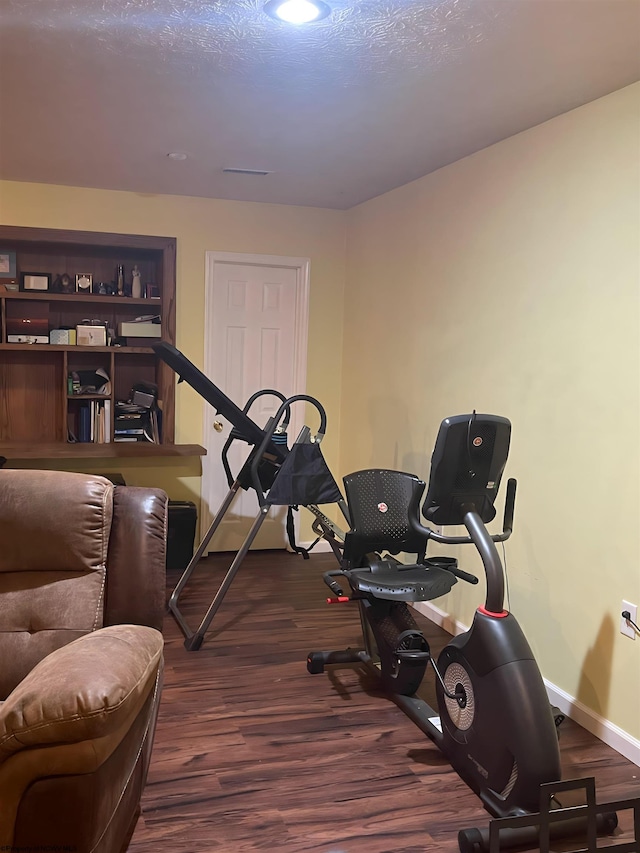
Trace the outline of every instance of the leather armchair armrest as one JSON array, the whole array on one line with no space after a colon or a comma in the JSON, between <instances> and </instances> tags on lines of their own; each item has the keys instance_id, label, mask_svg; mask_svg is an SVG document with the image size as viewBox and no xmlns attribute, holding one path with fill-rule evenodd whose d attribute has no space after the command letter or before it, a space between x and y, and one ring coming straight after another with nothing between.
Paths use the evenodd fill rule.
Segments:
<instances>
[{"instance_id":1,"label":"leather armchair armrest","mask_svg":"<svg viewBox=\"0 0 640 853\"><path fill-rule=\"evenodd\" d=\"M129 718L133 720L154 687L157 672L162 660L163 638L159 632L146 626L120 625L102 629L83 636L48 655L29 673L0 706L0 763L21 750L39 747L75 743L104 737L122 727Z\"/></svg>"},{"instance_id":2,"label":"leather armchair armrest","mask_svg":"<svg viewBox=\"0 0 640 853\"><path fill-rule=\"evenodd\" d=\"M114 489L113 504L113 519L107 557L107 578L104 625L131 624L147 625L161 631L166 608L165 603L166 571L166 544L168 517L168 497L163 490L130 486L118 486Z\"/></svg>"}]
</instances>

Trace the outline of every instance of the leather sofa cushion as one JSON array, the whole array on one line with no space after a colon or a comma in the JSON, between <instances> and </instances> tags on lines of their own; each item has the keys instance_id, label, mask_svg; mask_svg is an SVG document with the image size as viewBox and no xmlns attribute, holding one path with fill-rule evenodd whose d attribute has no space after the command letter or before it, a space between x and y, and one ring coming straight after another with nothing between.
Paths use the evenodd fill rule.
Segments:
<instances>
[{"instance_id":1,"label":"leather sofa cushion","mask_svg":"<svg viewBox=\"0 0 640 853\"><path fill-rule=\"evenodd\" d=\"M134 719L154 686L158 669L162 661L163 639L159 632L145 626L124 625L105 628L84 636L53 652L36 666L0 706L0 763L22 749L80 742L104 737Z\"/></svg>"},{"instance_id":2,"label":"leather sofa cushion","mask_svg":"<svg viewBox=\"0 0 640 853\"><path fill-rule=\"evenodd\" d=\"M103 613L105 570L98 571L78 572L0 572L0 692L0 699L4 699L39 661L51 652L87 633L103 627Z\"/></svg>"},{"instance_id":3,"label":"leather sofa cushion","mask_svg":"<svg viewBox=\"0 0 640 853\"><path fill-rule=\"evenodd\" d=\"M69 472L8 469L0 472L0 572L31 571L97 571L104 568L111 527L113 508L113 484L105 478Z\"/></svg>"}]
</instances>

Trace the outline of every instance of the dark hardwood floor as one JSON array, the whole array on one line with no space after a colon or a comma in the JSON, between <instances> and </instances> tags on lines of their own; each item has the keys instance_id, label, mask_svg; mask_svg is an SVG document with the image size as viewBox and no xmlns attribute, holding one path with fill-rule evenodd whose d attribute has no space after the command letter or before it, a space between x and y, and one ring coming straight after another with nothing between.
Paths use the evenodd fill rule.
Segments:
<instances>
[{"instance_id":1,"label":"dark hardwood floor","mask_svg":"<svg viewBox=\"0 0 640 853\"><path fill-rule=\"evenodd\" d=\"M487 824L489 817L473 794L459 779L429 739L377 688L376 681L356 667L332 668L332 672L313 676L306 672L306 655L310 650L360 646L359 621L355 604L328 606L321 573L336 564L331 554L312 554L310 561L284 552L250 552L242 566L199 652L186 652L181 633L172 617L165 618L166 672L155 745L140 817L128 853L206 853L272 850L284 853L410 853L458 851L457 829ZM640 769L567 719L561 730L563 778L595 776L599 801L640 795ZM179 603L194 625L201 617L230 561L228 554L204 559L194 574ZM435 651L446 642L446 634L417 615ZM631 839L631 813L622 813L619 841ZM167 585L172 589L180 574L171 573Z\"/></svg>"}]
</instances>

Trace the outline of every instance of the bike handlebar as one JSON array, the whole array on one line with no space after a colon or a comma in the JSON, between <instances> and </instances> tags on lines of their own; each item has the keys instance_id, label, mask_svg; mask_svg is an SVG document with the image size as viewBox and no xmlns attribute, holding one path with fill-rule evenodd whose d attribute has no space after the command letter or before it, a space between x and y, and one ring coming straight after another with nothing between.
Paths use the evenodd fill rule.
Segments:
<instances>
[{"instance_id":1,"label":"bike handlebar","mask_svg":"<svg viewBox=\"0 0 640 853\"><path fill-rule=\"evenodd\" d=\"M489 534L481 517L472 503L463 503L462 508L465 526L469 536L447 536L422 525L419 519L419 503L425 487L424 483L418 480L414 481L409 506L409 524L414 533L443 544L455 545L474 543L481 557L485 571L487 585L485 607L489 612L498 613L502 612L504 597L504 580L502 566L494 543L506 541L512 533L516 490L517 484L515 479L509 479L506 492L502 533L493 535Z\"/></svg>"},{"instance_id":2,"label":"bike handlebar","mask_svg":"<svg viewBox=\"0 0 640 853\"><path fill-rule=\"evenodd\" d=\"M413 532L439 543L448 545L471 544L474 540L469 536L447 536L421 524L419 518L419 502L423 493L425 485L423 481L414 481L412 494L409 506L409 521ZM510 478L507 483L503 522L503 529L501 533L490 535L491 540L495 543L506 541L511 535L513 528L513 522L517 482L514 478Z\"/></svg>"}]
</instances>

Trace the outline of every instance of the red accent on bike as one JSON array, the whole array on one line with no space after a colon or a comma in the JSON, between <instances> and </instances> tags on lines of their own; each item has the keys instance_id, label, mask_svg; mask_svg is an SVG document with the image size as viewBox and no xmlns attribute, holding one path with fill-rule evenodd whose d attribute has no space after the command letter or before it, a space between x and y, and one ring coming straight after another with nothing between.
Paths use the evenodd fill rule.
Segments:
<instances>
[{"instance_id":1,"label":"red accent on bike","mask_svg":"<svg viewBox=\"0 0 640 853\"><path fill-rule=\"evenodd\" d=\"M493 612L488 610L483 606L478 607L478 612L486 616L494 618L504 618L509 615L508 611L504 610L500 612Z\"/></svg>"},{"instance_id":2,"label":"red accent on bike","mask_svg":"<svg viewBox=\"0 0 640 853\"><path fill-rule=\"evenodd\" d=\"M348 596L340 596L332 598L331 597L326 599L326 603L330 604L334 604L348 602L351 600Z\"/></svg>"}]
</instances>

